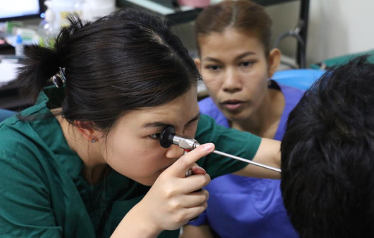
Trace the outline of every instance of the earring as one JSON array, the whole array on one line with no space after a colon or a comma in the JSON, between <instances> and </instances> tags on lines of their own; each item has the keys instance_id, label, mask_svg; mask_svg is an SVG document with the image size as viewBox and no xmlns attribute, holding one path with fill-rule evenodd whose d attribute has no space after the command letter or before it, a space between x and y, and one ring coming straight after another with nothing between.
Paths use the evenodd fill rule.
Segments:
<instances>
[{"instance_id":1,"label":"earring","mask_svg":"<svg viewBox=\"0 0 374 238\"><path fill-rule=\"evenodd\" d=\"M96 139L92 139L91 142L91 143L95 143L96 141Z\"/></svg>"}]
</instances>

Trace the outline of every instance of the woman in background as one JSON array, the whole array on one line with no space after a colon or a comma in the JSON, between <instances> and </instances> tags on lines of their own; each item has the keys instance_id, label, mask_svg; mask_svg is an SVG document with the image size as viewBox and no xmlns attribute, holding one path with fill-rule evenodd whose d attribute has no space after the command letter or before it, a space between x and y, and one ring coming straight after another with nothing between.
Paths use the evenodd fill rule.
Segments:
<instances>
[{"instance_id":1,"label":"woman in background","mask_svg":"<svg viewBox=\"0 0 374 238\"><path fill-rule=\"evenodd\" d=\"M218 124L231 128L249 132L262 137L278 140L282 139L288 114L295 106L303 95L303 91L279 84L270 79L279 66L281 54L278 49L270 49L271 27L272 21L262 6L249 1L224 1L215 5L211 5L202 11L195 22L195 32L199 58L195 60L209 93L209 97L199 102L201 112L214 118ZM214 180L206 188L210 194L207 210L196 220L184 228L183 238L202 237L211 237L213 232L214 237L253 238L291 238L298 237L290 222L283 204L279 180L251 178L234 175L225 175Z\"/></svg>"}]
</instances>

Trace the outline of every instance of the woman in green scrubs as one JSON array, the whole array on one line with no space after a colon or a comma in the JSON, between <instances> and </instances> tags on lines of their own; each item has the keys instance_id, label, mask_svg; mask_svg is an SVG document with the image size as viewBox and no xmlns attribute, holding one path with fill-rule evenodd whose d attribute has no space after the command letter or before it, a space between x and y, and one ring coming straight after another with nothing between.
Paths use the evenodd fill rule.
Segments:
<instances>
[{"instance_id":1,"label":"woman in green scrubs","mask_svg":"<svg viewBox=\"0 0 374 238\"><path fill-rule=\"evenodd\" d=\"M32 62L23 68L18 76L28 93L36 99L35 105L4 121L0 127L0 237L178 237L180 227L205 210L208 193L200 189L208 184L211 179L227 173L268 178L279 178L281 174L211 153L214 148L272 166L279 167L279 142L260 138L251 134L221 127L215 124L211 118L199 115L197 100L197 82L200 77L194 63L180 41L160 19L138 10L125 9L91 23L84 23L75 17L70 17L71 25L62 29L56 40L53 48L31 46L25 52ZM168 125L174 126L177 134L197 140L203 145L184 155L182 149L176 146L162 148L159 142L159 134ZM186 178L184 173L192 167L194 175Z\"/></svg>"}]
</instances>

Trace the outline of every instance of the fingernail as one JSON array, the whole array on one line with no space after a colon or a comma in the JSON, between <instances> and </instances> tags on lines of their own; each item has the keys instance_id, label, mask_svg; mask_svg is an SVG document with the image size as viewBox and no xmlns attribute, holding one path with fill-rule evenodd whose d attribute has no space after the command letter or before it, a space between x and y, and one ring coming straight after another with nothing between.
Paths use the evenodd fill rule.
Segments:
<instances>
[{"instance_id":1,"label":"fingernail","mask_svg":"<svg viewBox=\"0 0 374 238\"><path fill-rule=\"evenodd\" d=\"M205 144L203 147L203 149L207 151L211 151L213 148L213 144L211 143L207 143L209 144Z\"/></svg>"}]
</instances>

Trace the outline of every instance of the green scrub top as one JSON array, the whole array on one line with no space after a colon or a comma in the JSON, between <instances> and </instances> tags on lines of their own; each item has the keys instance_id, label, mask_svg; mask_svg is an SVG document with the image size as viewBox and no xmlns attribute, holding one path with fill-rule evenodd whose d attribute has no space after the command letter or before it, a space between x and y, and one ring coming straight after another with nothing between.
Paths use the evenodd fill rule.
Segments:
<instances>
[{"instance_id":1,"label":"green scrub top","mask_svg":"<svg viewBox=\"0 0 374 238\"><path fill-rule=\"evenodd\" d=\"M122 219L132 207L140 201L151 187L142 185L112 170L108 176L98 185L93 186L88 184L82 173L84 166L83 162L76 153L69 148L58 122L49 110L51 104L56 104L53 100L59 98L59 94L53 93L55 98L49 98L42 92L35 105L21 112L22 116L28 116L33 120L20 120L15 116L4 121L0 125L0 237L45 237L50 238L64 237L68 238L95 237L109 237ZM196 138L200 143L213 142L218 150L246 158L253 159L262 139L251 134L227 129L215 124L213 119L202 115L199 121ZM212 178L237 171L245 167L247 163L225 158L215 154L211 154L197 161ZM178 238L179 230L162 232L158 237L167 238Z\"/></svg>"}]
</instances>

